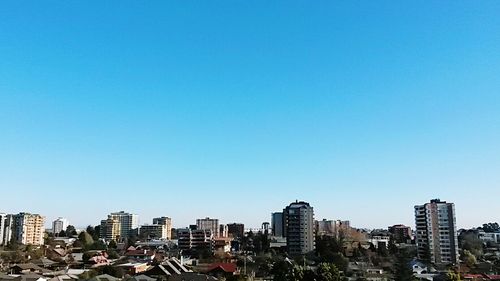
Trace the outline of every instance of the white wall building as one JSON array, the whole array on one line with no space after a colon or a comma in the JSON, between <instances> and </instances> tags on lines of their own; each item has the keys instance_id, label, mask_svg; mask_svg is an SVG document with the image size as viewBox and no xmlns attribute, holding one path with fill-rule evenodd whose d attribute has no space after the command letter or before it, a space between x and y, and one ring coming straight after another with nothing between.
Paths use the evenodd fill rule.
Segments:
<instances>
[{"instance_id":1,"label":"white wall building","mask_svg":"<svg viewBox=\"0 0 500 281\"><path fill-rule=\"evenodd\" d=\"M64 218L60 217L59 218L54 221L53 220L52 228L53 234L57 237L59 233L64 230L64 232L67 228L69 224L68 220Z\"/></svg>"}]
</instances>

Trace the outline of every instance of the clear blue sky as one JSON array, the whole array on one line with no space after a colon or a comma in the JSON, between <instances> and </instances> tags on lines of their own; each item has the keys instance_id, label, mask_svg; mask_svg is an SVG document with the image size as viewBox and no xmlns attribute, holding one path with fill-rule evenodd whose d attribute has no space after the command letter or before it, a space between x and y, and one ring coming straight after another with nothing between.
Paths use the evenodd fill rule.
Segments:
<instances>
[{"instance_id":1,"label":"clear blue sky","mask_svg":"<svg viewBox=\"0 0 500 281\"><path fill-rule=\"evenodd\" d=\"M110 212L122 210L138 213L143 224L155 216L170 215L178 228L194 222L196 218L208 216L220 218L222 222L243 222L254 228L295 199L306 200L314 206L317 218L348 219L357 227L384 227L397 223L413 224L413 206L435 198L456 202L458 226L472 226L500 219L500 1L126 1L3 1L0 8L0 212L41 212L50 220L62 215L78 226L96 224Z\"/></svg>"}]
</instances>

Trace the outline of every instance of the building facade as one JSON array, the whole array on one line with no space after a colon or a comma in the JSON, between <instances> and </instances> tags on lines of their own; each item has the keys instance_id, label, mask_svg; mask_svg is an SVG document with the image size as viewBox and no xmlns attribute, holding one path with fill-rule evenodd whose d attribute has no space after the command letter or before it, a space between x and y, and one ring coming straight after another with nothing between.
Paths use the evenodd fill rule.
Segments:
<instances>
[{"instance_id":1,"label":"building facade","mask_svg":"<svg viewBox=\"0 0 500 281\"><path fill-rule=\"evenodd\" d=\"M168 240L172 239L172 219L169 217L160 217L158 218L154 218L153 220L153 224L156 225L164 225L166 228L167 234L165 238L163 239L168 239Z\"/></svg>"},{"instance_id":2,"label":"building facade","mask_svg":"<svg viewBox=\"0 0 500 281\"><path fill-rule=\"evenodd\" d=\"M322 236L334 236L336 232L336 221L323 219L323 220L315 222L316 230L316 234Z\"/></svg>"},{"instance_id":3,"label":"building facade","mask_svg":"<svg viewBox=\"0 0 500 281\"><path fill-rule=\"evenodd\" d=\"M220 224L219 227L219 236L217 237L223 238L227 238L229 236L228 225L224 224Z\"/></svg>"},{"instance_id":4,"label":"building facade","mask_svg":"<svg viewBox=\"0 0 500 281\"><path fill-rule=\"evenodd\" d=\"M410 243L413 238L412 236L412 232L411 227L399 224L400 225L396 225L389 227L389 231L394 239L395 243Z\"/></svg>"},{"instance_id":5,"label":"building facade","mask_svg":"<svg viewBox=\"0 0 500 281\"><path fill-rule=\"evenodd\" d=\"M287 243L287 250L290 255L293 256L303 255L315 250L314 215L313 207L309 203L301 201L297 201L292 203L283 210L284 233Z\"/></svg>"},{"instance_id":6,"label":"building facade","mask_svg":"<svg viewBox=\"0 0 500 281\"><path fill-rule=\"evenodd\" d=\"M438 265L445 264L456 264L459 258L458 247L458 240L456 226L455 208L454 204L435 199L423 205L415 206L416 236L416 241L418 253L418 258Z\"/></svg>"},{"instance_id":7,"label":"building facade","mask_svg":"<svg viewBox=\"0 0 500 281\"><path fill-rule=\"evenodd\" d=\"M210 230L200 230L202 229L193 230L187 228L183 229L179 229L177 232L178 246L180 250L200 250L204 249L212 251L214 246L214 237Z\"/></svg>"},{"instance_id":8,"label":"building facade","mask_svg":"<svg viewBox=\"0 0 500 281\"><path fill-rule=\"evenodd\" d=\"M213 236L216 238L219 236L219 220L217 219L212 219L208 217L207 217L203 219L197 219L196 225L196 229L199 230L210 230Z\"/></svg>"},{"instance_id":9,"label":"building facade","mask_svg":"<svg viewBox=\"0 0 500 281\"><path fill-rule=\"evenodd\" d=\"M6 214L4 213L0 213L0 245L6 245L10 242L12 235L12 215Z\"/></svg>"},{"instance_id":10,"label":"building facade","mask_svg":"<svg viewBox=\"0 0 500 281\"><path fill-rule=\"evenodd\" d=\"M52 231L55 236L58 236L61 231L66 230L69 224L68 220L64 218L60 217L54 221L53 222L52 227Z\"/></svg>"},{"instance_id":11,"label":"building facade","mask_svg":"<svg viewBox=\"0 0 500 281\"><path fill-rule=\"evenodd\" d=\"M44 235L45 229L44 225L45 221L45 218L38 214L22 213L13 216L12 227L12 238L19 243L25 245L44 245Z\"/></svg>"},{"instance_id":12,"label":"building facade","mask_svg":"<svg viewBox=\"0 0 500 281\"><path fill-rule=\"evenodd\" d=\"M230 224L227 224L228 229L228 233L230 237L236 238L240 238L244 236L244 224L238 223L234 223Z\"/></svg>"},{"instance_id":13,"label":"building facade","mask_svg":"<svg viewBox=\"0 0 500 281\"><path fill-rule=\"evenodd\" d=\"M121 224L119 220L113 217L109 216L108 219L104 220L101 221L100 234L100 238L105 240L108 241L114 240L115 241L119 241L124 238L122 237Z\"/></svg>"},{"instance_id":14,"label":"building facade","mask_svg":"<svg viewBox=\"0 0 500 281\"><path fill-rule=\"evenodd\" d=\"M163 240L170 239L170 231L167 230L167 226L165 225L157 224L154 224L150 225L142 225L139 229L139 234L141 238L154 239L159 239Z\"/></svg>"},{"instance_id":15,"label":"building facade","mask_svg":"<svg viewBox=\"0 0 500 281\"><path fill-rule=\"evenodd\" d=\"M272 236L280 237L284 237L284 230L283 217L283 213L281 212L274 212L276 213L272 213L271 222L271 230Z\"/></svg>"},{"instance_id":16,"label":"building facade","mask_svg":"<svg viewBox=\"0 0 500 281\"><path fill-rule=\"evenodd\" d=\"M120 231L119 238L123 240L127 238L131 234L137 233L139 225L138 219L138 215L124 212L123 210L119 212L111 213L106 220L101 221L101 225L103 222L109 229L107 230L116 229L115 222L113 221L117 221L120 225ZM101 236L101 238L109 239L105 237L111 237L107 234L111 233L108 231L103 231L101 227L101 233L105 236ZM106 222L109 222L111 225L107 226ZM113 237L117 237L114 234L113 232ZM116 238L110 239L115 240Z\"/></svg>"}]
</instances>

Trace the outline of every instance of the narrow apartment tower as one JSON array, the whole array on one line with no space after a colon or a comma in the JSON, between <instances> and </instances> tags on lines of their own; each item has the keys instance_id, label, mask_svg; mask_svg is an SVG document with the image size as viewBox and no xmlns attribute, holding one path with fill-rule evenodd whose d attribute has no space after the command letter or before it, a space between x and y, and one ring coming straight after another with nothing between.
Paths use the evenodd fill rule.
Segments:
<instances>
[{"instance_id":1,"label":"narrow apartment tower","mask_svg":"<svg viewBox=\"0 0 500 281\"><path fill-rule=\"evenodd\" d=\"M458 242L456 226L455 208L454 204L445 202L438 199L435 199L423 205L419 205L415 206L416 236L416 240L419 259L438 265L456 264L459 258L458 247Z\"/></svg>"},{"instance_id":2,"label":"narrow apartment tower","mask_svg":"<svg viewBox=\"0 0 500 281\"><path fill-rule=\"evenodd\" d=\"M303 255L314 250L315 248L315 237L314 230L315 226L314 221L314 214L313 207L311 207L309 203L301 201L297 201L292 203L283 210L284 234L286 238L288 253L292 256L296 256Z\"/></svg>"}]
</instances>

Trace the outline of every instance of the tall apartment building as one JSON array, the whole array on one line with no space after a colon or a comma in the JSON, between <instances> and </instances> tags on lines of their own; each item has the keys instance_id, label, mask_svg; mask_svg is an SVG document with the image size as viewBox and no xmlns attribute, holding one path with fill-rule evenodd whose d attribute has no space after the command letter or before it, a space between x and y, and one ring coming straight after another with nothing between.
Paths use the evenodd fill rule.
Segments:
<instances>
[{"instance_id":1,"label":"tall apartment building","mask_svg":"<svg viewBox=\"0 0 500 281\"><path fill-rule=\"evenodd\" d=\"M284 233L287 243L287 250L289 254L293 256L302 255L315 250L314 215L313 207L309 203L301 201L297 201L292 203L283 210Z\"/></svg>"},{"instance_id":2,"label":"tall apartment building","mask_svg":"<svg viewBox=\"0 0 500 281\"><path fill-rule=\"evenodd\" d=\"M459 255L458 252L458 241L456 227L455 207L453 203L449 203L435 199L423 205L419 205L415 206L416 235L416 239L418 254L418 258L436 264L457 264Z\"/></svg>"},{"instance_id":3,"label":"tall apartment building","mask_svg":"<svg viewBox=\"0 0 500 281\"><path fill-rule=\"evenodd\" d=\"M157 218L153 218L153 225L164 225L166 229L167 235L163 238L168 240L172 239L172 234L171 236L172 230L172 221L170 217L161 217Z\"/></svg>"},{"instance_id":4,"label":"tall apartment building","mask_svg":"<svg viewBox=\"0 0 500 281\"><path fill-rule=\"evenodd\" d=\"M119 211L121 212L117 212L109 214L107 220L103 220L101 223L109 220L110 218L118 221L120 225L120 235L119 235L121 239L126 239L129 235L138 230L139 225L138 220L138 215L134 214L127 213L123 211ZM101 238L105 238L103 237L101 236Z\"/></svg>"},{"instance_id":5,"label":"tall apartment building","mask_svg":"<svg viewBox=\"0 0 500 281\"><path fill-rule=\"evenodd\" d=\"M43 216L36 214L24 213L20 213L13 216L12 229L12 239L14 239L19 243L26 245L44 245L44 234L45 230L44 225L45 220Z\"/></svg>"},{"instance_id":6,"label":"tall apartment building","mask_svg":"<svg viewBox=\"0 0 500 281\"><path fill-rule=\"evenodd\" d=\"M197 219L196 226L197 226L197 230L210 230L214 237L215 238L219 237L219 220L217 219L211 219L208 217L207 217L203 219Z\"/></svg>"},{"instance_id":7,"label":"tall apartment building","mask_svg":"<svg viewBox=\"0 0 500 281\"><path fill-rule=\"evenodd\" d=\"M61 231L66 230L69 224L68 220L64 218L60 217L59 218L54 221L53 220L52 229L52 233L57 236L58 236Z\"/></svg>"},{"instance_id":8,"label":"tall apartment building","mask_svg":"<svg viewBox=\"0 0 500 281\"><path fill-rule=\"evenodd\" d=\"M9 215L4 213L0 213L0 245L6 245L10 242L12 235L12 215Z\"/></svg>"},{"instance_id":9,"label":"tall apartment building","mask_svg":"<svg viewBox=\"0 0 500 281\"><path fill-rule=\"evenodd\" d=\"M280 237L284 237L284 230L283 217L283 213L281 212L276 212L271 214L271 224L272 236Z\"/></svg>"},{"instance_id":10,"label":"tall apartment building","mask_svg":"<svg viewBox=\"0 0 500 281\"><path fill-rule=\"evenodd\" d=\"M118 219L108 215L108 219L104 220L101 221L100 234L100 238L107 240L105 241L109 241L113 240L118 241L121 239L123 239L121 229L121 224L119 220Z\"/></svg>"},{"instance_id":11,"label":"tall apartment building","mask_svg":"<svg viewBox=\"0 0 500 281\"><path fill-rule=\"evenodd\" d=\"M400 225L394 225L388 228L388 229L396 243L409 243L412 239L412 232L411 227L399 224Z\"/></svg>"},{"instance_id":12,"label":"tall apartment building","mask_svg":"<svg viewBox=\"0 0 500 281\"><path fill-rule=\"evenodd\" d=\"M228 235L234 238L240 238L244 236L244 224L238 223L233 223L231 224L227 224L228 230Z\"/></svg>"},{"instance_id":13,"label":"tall apartment building","mask_svg":"<svg viewBox=\"0 0 500 281\"><path fill-rule=\"evenodd\" d=\"M219 227L219 236L217 237L223 238L227 238L229 235L228 225L224 224L220 224Z\"/></svg>"},{"instance_id":14,"label":"tall apartment building","mask_svg":"<svg viewBox=\"0 0 500 281\"><path fill-rule=\"evenodd\" d=\"M214 244L215 243L213 233L209 230L201 230L203 229L192 230L188 228L183 229L179 229L177 232L178 246L180 250L203 250L201 249L213 250Z\"/></svg>"}]
</instances>

